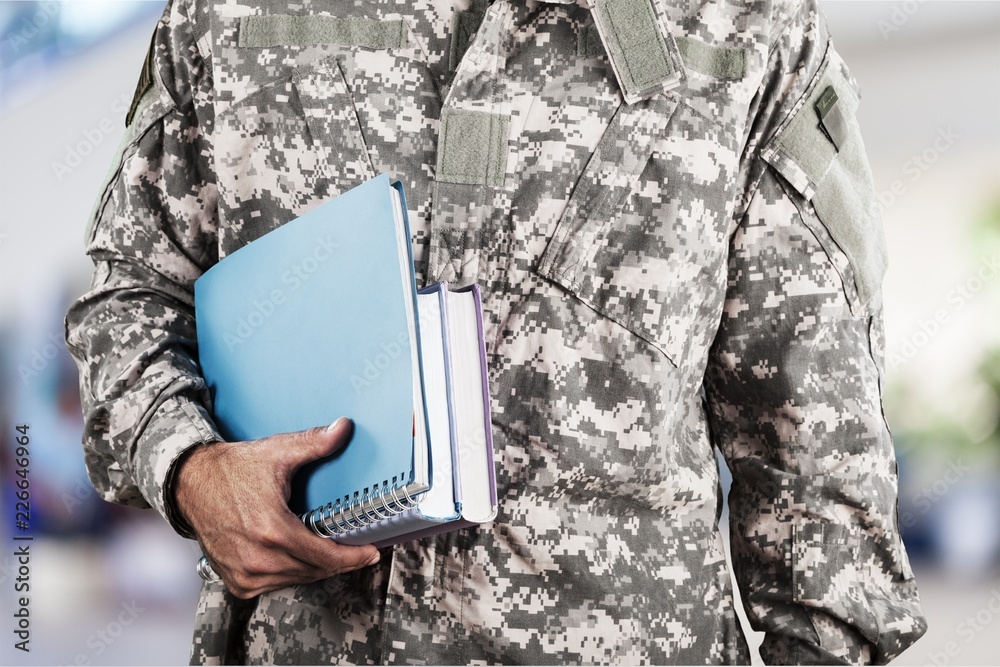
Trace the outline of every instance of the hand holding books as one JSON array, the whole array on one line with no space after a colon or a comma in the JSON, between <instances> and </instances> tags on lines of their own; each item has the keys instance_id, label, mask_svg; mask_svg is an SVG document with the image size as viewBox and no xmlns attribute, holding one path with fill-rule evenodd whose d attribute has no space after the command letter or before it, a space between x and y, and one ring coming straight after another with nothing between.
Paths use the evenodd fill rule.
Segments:
<instances>
[{"instance_id":1,"label":"hand holding books","mask_svg":"<svg viewBox=\"0 0 1000 667\"><path fill-rule=\"evenodd\" d=\"M195 283L195 304L200 365L213 399L213 414L223 436L230 441L268 441L272 435L305 429L341 414L352 418L355 428L351 445L322 461L297 460L300 467L283 499L313 533L343 544L384 546L490 521L497 511L488 385L480 292L476 284L452 291L442 282L417 291L402 186L381 175L290 221L221 260ZM258 520L250 515L238 518L244 527ZM243 493L256 493L252 477Z\"/></svg>"},{"instance_id":2,"label":"hand holding books","mask_svg":"<svg viewBox=\"0 0 1000 667\"><path fill-rule=\"evenodd\" d=\"M232 592L240 598L248 598L292 585L308 583L377 563L380 555L374 547L341 545L319 537L309 530L287 506L292 476L301 466L339 451L350 439L352 429L350 420L340 419L328 427L278 435L250 442L226 443L222 442L199 446L189 452L179 466L175 487L175 498L182 515L197 532L203 548Z\"/></svg>"}]
</instances>

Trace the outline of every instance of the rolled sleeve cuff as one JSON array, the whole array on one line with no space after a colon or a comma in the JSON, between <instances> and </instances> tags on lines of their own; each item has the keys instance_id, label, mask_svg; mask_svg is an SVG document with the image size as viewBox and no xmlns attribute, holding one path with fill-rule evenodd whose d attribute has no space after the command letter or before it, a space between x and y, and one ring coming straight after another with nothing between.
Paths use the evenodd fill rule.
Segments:
<instances>
[{"instance_id":1,"label":"rolled sleeve cuff","mask_svg":"<svg viewBox=\"0 0 1000 667\"><path fill-rule=\"evenodd\" d=\"M172 396L161 404L137 441L135 464L143 471L138 477L140 490L146 499L168 522L177 533L186 538L195 539L194 531L182 517L175 503L173 488L176 465L183 454L195 446L223 440L207 410L199 403L183 396Z\"/></svg>"}]
</instances>

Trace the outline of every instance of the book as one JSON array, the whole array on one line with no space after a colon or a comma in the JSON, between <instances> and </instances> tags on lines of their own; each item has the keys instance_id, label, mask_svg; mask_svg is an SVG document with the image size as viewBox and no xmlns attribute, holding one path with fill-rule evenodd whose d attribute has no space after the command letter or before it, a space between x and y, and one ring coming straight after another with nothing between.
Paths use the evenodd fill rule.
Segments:
<instances>
[{"instance_id":1,"label":"book","mask_svg":"<svg viewBox=\"0 0 1000 667\"><path fill-rule=\"evenodd\" d=\"M328 424L340 416L350 417L355 424L351 441L333 456L305 466L293 477L289 505L315 533L343 543L382 546L492 520L497 506L480 292L476 284L454 291L443 283L416 290L403 186L383 174L324 203L223 258L195 282L195 308L200 365L212 398L213 415L224 438L238 442Z\"/></svg>"}]
</instances>

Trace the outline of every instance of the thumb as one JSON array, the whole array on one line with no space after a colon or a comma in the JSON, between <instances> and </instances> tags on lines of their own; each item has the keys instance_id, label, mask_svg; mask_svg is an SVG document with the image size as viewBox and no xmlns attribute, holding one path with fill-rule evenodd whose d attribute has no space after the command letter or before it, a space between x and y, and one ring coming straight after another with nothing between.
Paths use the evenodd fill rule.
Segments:
<instances>
[{"instance_id":1,"label":"thumb","mask_svg":"<svg viewBox=\"0 0 1000 667\"><path fill-rule=\"evenodd\" d=\"M292 474L304 465L321 458L332 455L348 443L353 433L353 424L351 420L345 417L341 417L325 428L319 427L285 435L279 449L279 455L288 473Z\"/></svg>"}]
</instances>

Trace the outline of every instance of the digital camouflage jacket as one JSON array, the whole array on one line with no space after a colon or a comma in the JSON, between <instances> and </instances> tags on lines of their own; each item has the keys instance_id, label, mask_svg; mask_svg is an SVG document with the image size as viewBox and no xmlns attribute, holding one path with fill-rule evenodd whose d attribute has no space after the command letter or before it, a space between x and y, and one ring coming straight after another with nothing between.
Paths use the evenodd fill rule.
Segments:
<instances>
[{"instance_id":1,"label":"digital camouflage jacket","mask_svg":"<svg viewBox=\"0 0 1000 667\"><path fill-rule=\"evenodd\" d=\"M380 566L240 602L216 582L203 586L191 658L203 663L746 663L751 658L737 618L719 521L722 505L717 449L731 468L730 522L733 569L751 625L767 634L760 651L769 663L887 662L917 639L926 627L896 522L896 462L880 399L884 374L880 287L887 260L873 185L855 115L860 92L832 45L816 0L671 1L383 0L173 0L155 31L120 152L93 212L85 243L96 267L91 290L71 307L66 338L80 365L87 465L94 485L107 501L157 508L180 534L191 536L171 502L171 468L185 449L219 439L197 357L191 284L218 259L381 171L404 182L419 284L440 280L483 287L500 510L494 523L384 550Z\"/></svg>"}]
</instances>

